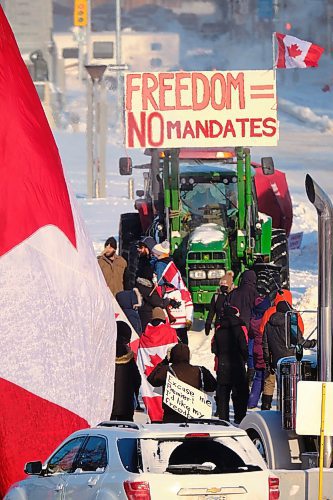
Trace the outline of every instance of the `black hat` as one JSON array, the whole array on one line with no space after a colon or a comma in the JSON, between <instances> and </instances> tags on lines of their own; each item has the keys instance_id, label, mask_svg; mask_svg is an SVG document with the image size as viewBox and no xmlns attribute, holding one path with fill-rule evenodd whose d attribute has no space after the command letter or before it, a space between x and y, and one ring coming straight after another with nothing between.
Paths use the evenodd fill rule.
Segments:
<instances>
[{"instance_id":1,"label":"black hat","mask_svg":"<svg viewBox=\"0 0 333 500\"><path fill-rule=\"evenodd\" d=\"M122 321L118 321L116 322L117 330L117 343L119 343L128 344L130 341L132 332L130 327L126 322Z\"/></svg>"},{"instance_id":2,"label":"black hat","mask_svg":"<svg viewBox=\"0 0 333 500\"><path fill-rule=\"evenodd\" d=\"M155 246L157 242L156 241L153 237L149 236L145 236L141 238L138 243L138 246L144 245L145 246L151 251L154 246Z\"/></svg>"},{"instance_id":3,"label":"black hat","mask_svg":"<svg viewBox=\"0 0 333 500\"><path fill-rule=\"evenodd\" d=\"M106 248L109 244L113 249L117 250L117 242L115 238L113 237L109 237L105 242L104 247Z\"/></svg>"}]
</instances>

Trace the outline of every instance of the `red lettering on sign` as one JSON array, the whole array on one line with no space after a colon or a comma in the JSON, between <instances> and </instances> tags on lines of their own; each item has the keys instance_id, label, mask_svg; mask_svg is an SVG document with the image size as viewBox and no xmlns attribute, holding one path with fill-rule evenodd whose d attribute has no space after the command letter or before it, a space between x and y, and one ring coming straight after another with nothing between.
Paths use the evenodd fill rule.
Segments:
<instances>
[{"instance_id":1,"label":"red lettering on sign","mask_svg":"<svg viewBox=\"0 0 333 500\"><path fill-rule=\"evenodd\" d=\"M159 73L159 107L160 111L173 110L175 109L175 105L166 105L165 100L165 92L170 91L173 89L172 85L166 85L165 80L175 79L174 78L174 74L172 73Z\"/></svg>"},{"instance_id":2,"label":"red lettering on sign","mask_svg":"<svg viewBox=\"0 0 333 500\"><path fill-rule=\"evenodd\" d=\"M146 133L145 124L145 119L146 113L140 111L140 129L134 116L133 112L129 112L127 116L127 127L128 147L134 147L134 133L137 138L141 148L146 147L145 137Z\"/></svg>"},{"instance_id":3,"label":"red lettering on sign","mask_svg":"<svg viewBox=\"0 0 333 500\"><path fill-rule=\"evenodd\" d=\"M163 145L164 137L164 123L162 114L156 112L152 112L154 113L149 114L147 121L147 126L148 142L150 146L155 147L159 147ZM156 135L156 133L159 134L158 140L154 140L153 135ZM153 119L157 119L157 123L153 124Z\"/></svg>"},{"instance_id":4,"label":"red lettering on sign","mask_svg":"<svg viewBox=\"0 0 333 500\"><path fill-rule=\"evenodd\" d=\"M142 110L148 110L148 100L153 108L153 109L157 110L159 109L157 103L152 95L152 94L158 87L158 81L155 75L151 73L144 73L142 77ZM151 82L151 85L148 83Z\"/></svg>"},{"instance_id":5,"label":"red lettering on sign","mask_svg":"<svg viewBox=\"0 0 333 500\"><path fill-rule=\"evenodd\" d=\"M250 137L262 137L261 128L262 119L260 118L252 118L250 121ZM260 132L256 132L259 128Z\"/></svg>"},{"instance_id":6,"label":"red lettering on sign","mask_svg":"<svg viewBox=\"0 0 333 500\"><path fill-rule=\"evenodd\" d=\"M231 120L227 120L225 125L223 137L225 138L230 132L233 137L236 137L236 133L233 125Z\"/></svg>"},{"instance_id":7,"label":"red lettering on sign","mask_svg":"<svg viewBox=\"0 0 333 500\"><path fill-rule=\"evenodd\" d=\"M209 137L208 121L206 119L204 123L204 124L198 120L196 122L196 135L197 139L200 135L201 132L205 138Z\"/></svg>"},{"instance_id":8,"label":"red lettering on sign","mask_svg":"<svg viewBox=\"0 0 333 500\"><path fill-rule=\"evenodd\" d=\"M195 134L190 122L191 121L186 121L182 138L186 138L188 134L189 135L193 138L195 138Z\"/></svg>"},{"instance_id":9,"label":"red lettering on sign","mask_svg":"<svg viewBox=\"0 0 333 500\"><path fill-rule=\"evenodd\" d=\"M270 118L265 118L263 121L263 128L264 126L263 134L264 136L271 137L275 135L277 131L277 130L276 120L273 118L268 117ZM267 129L271 131L264 130Z\"/></svg>"},{"instance_id":10,"label":"red lettering on sign","mask_svg":"<svg viewBox=\"0 0 333 500\"><path fill-rule=\"evenodd\" d=\"M202 110L208 106L210 98L210 87L209 82L207 77L201 73L192 73L192 109L196 111ZM201 95L201 100L199 99Z\"/></svg>"},{"instance_id":11,"label":"red lettering on sign","mask_svg":"<svg viewBox=\"0 0 333 500\"><path fill-rule=\"evenodd\" d=\"M235 120L236 123L240 123L241 125L241 136L244 137L245 137L246 133L245 124L249 122L249 118L240 118Z\"/></svg>"},{"instance_id":12,"label":"red lettering on sign","mask_svg":"<svg viewBox=\"0 0 333 500\"><path fill-rule=\"evenodd\" d=\"M173 122L169 121L168 120L166 124L167 132L167 137L169 140L172 136L172 130L176 129L176 137L178 140L181 136L181 122L179 121Z\"/></svg>"},{"instance_id":13,"label":"red lettering on sign","mask_svg":"<svg viewBox=\"0 0 333 500\"><path fill-rule=\"evenodd\" d=\"M231 92L231 86L236 90L238 90L238 98L239 104L238 104L240 109L244 109L245 107L245 102L244 81L244 73L240 71L235 79L231 73L227 73L227 87L228 91L230 94L227 100L227 104L226 107L227 109L231 109L232 105Z\"/></svg>"},{"instance_id":14,"label":"red lettering on sign","mask_svg":"<svg viewBox=\"0 0 333 500\"><path fill-rule=\"evenodd\" d=\"M188 90L188 84L182 84L182 80L188 78L186 79L190 78L190 73L181 72L175 74L176 81L175 84L175 91L176 109L179 110L184 110L191 109L191 105L183 105L182 102L182 97L181 92L184 90Z\"/></svg>"},{"instance_id":15,"label":"red lettering on sign","mask_svg":"<svg viewBox=\"0 0 333 500\"><path fill-rule=\"evenodd\" d=\"M226 88L226 83L223 75L219 73L215 73L217 74L214 74L211 80L211 104L213 108L213 109L220 110L224 109L226 100L227 89ZM216 100L216 82L219 89L218 95L219 93L221 97L219 104Z\"/></svg>"},{"instance_id":16,"label":"red lettering on sign","mask_svg":"<svg viewBox=\"0 0 333 500\"><path fill-rule=\"evenodd\" d=\"M213 138L217 137L223 133L223 127L220 122L219 122L216 120L210 120L209 123L209 137L212 138ZM214 125L215 127L215 132L214 129Z\"/></svg>"},{"instance_id":17,"label":"red lettering on sign","mask_svg":"<svg viewBox=\"0 0 333 500\"><path fill-rule=\"evenodd\" d=\"M132 92L140 90L140 86L138 85L134 85L133 82L134 79L141 79L141 75L132 74L128 74L126 82L127 82L126 103L126 110L131 111L132 109Z\"/></svg>"}]
</instances>

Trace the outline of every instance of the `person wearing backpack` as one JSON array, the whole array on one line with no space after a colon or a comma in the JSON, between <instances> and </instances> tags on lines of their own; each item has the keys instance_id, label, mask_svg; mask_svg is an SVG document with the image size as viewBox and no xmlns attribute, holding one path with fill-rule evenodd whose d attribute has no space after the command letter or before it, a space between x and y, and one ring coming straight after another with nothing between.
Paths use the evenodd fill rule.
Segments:
<instances>
[{"instance_id":1,"label":"person wearing backpack","mask_svg":"<svg viewBox=\"0 0 333 500\"><path fill-rule=\"evenodd\" d=\"M200 366L194 366L190 364L190 352L189 348L186 344L180 343L172 348L170 352L170 359L166 358L156 366L147 379L150 384L154 387L163 387L163 394L165 387L168 372L175 376L180 380L197 389L207 392L213 392L216 388L216 379L207 368ZM186 422L187 418L172 409L163 403L164 416L163 417L163 423L173 423Z\"/></svg>"}]
</instances>

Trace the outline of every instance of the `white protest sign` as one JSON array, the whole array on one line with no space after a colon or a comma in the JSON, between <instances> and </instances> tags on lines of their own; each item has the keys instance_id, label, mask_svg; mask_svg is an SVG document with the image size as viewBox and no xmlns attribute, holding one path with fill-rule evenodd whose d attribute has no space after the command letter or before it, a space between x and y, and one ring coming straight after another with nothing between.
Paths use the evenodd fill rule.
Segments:
<instances>
[{"instance_id":1,"label":"white protest sign","mask_svg":"<svg viewBox=\"0 0 333 500\"><path fill-rule=\"evenodd\" d=\"M166 384L164 393L163 402L178 413L190 419L193 418L212 418L212 404L207 395L201 391L178 379L169 372L167 374Z\"/></svg>"},{"instance_id":2,"label":"white protest sign","mask_svg":"<svg viewBox=\"0 0 333 500\"><path fill-rule=\"evenodd\" d=\"M296 432L300 435L320 435L322 398L322 382L314 381L301 381L297 383L297 396L296 419ZM324 433L325 436L333 436L333 382L326 382L326 397L324 427L325 428Z\"/></svg>"},{"instance_id":3,"label":"white protest sign","mask_svg":"<svg viewBox=\"0 0 333 500\"><path fill-rule=\"evenodd\" d=\"M278 130L276 84L273 70L252 70L254 71L166 72L126 73L125 80L126 146L132 148L198 147L249 146L277 146Z\"/></svg>"}]
</instances>

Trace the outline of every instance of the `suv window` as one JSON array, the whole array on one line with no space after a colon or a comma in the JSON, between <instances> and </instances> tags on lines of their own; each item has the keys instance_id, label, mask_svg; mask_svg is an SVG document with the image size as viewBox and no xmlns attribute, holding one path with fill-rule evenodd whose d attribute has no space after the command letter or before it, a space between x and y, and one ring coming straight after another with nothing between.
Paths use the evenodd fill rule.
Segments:
<instances>
[{"instance_id":1,"label":"suv window","mask_svg":"<svg viewBox=\"0 0 333 500\"><path fill-rule=\"evenodd\" d=\"M64 444L51 458L48 463L47 467L48 473L68 473L73 471L73 467L76 458L81 447L86 439L86 436L80 436L69 441Z\"/></svg>"},{"instance_id":2,"label":"suv window","mask_svg":"<svg viewBox=\"0 0 333 500\"><path fill-rule=\"evenodd\" d=\"M82 471L95 471L98 469L105 469L107 465L107 450L106 441L104 437L94 436L89 438L81 451L76 464L76 468L82 469Z\"/></svg>"},{"instance_id":3,"label":"suv window","mask_svg":"<svg viewBox=\"0 0 333 500\"><path fill-rule=\"evenodd\" d=\"M128 471L134 473L139 473L139 464L141 461L141 454L138 448L138 444L139 440L131 438L124 438L122 439L118 439L117 442L118 451L123 467Z\"/></svg>"}]
</instances>

